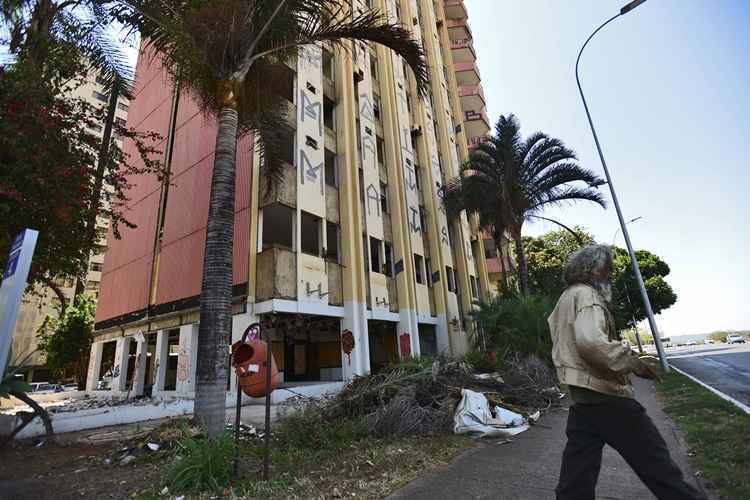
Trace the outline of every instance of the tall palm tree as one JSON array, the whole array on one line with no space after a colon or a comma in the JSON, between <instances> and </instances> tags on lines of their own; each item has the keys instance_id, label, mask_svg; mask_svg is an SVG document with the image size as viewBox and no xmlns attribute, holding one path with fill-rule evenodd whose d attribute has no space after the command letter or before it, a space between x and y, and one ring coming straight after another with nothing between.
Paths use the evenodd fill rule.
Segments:
<instances>
[{"instance_id":1,"label":"tall palm tree","mask_svg":"<svg viewBox=\"0 0 750 500\"><path fill-rule=\"evenodd\" d=\"M523 224L531 219L544 219L570 230L567 226L555 220L539 215L546 208L568 202L590 201L605 207L605 201L598 188L604 181L592 172L581 167L574 152L565 146L561 140L538 131L524 140L520 132L520 123L513 114L500 117L495 126L494 134L478 146L462 169L460 176L447 184L445 195L445 203L448 210L454 214L463 210L478 214L482 226L491 230L498 247L502 244L501 237L507 232L514 239L521 290L525 296L530 292L527 265L521 235Z\"/></svg>"},{"instance_id":2,"label":"tall palm tree","mask_svg":"<svg viewBox=\"0 0 750 500\"><path fill-rule=\"evenodd\" d=\"M285 74L282 64L296 57L299 46L325 42L340 44L346 39L375 42L390 48L403 57L414 72L418 88L424 94L427 84L427 70L422 48L401 25L390 24L380 12L369 11L353 14L347 12L349 3L341 0L121 0L122 10L119 17L126 24L138 29L146 42L162 59L173 80L192 94L206 111L217 116L218 125L209 208L201 293L195 414L212 437L223 429L227 378L227 355L231 329L232 245L235 190L235 154L238 135L254 131L263 161L263 175L279 179L282 138L286 130L281 80Z\"/></svg>"}]
</instances>

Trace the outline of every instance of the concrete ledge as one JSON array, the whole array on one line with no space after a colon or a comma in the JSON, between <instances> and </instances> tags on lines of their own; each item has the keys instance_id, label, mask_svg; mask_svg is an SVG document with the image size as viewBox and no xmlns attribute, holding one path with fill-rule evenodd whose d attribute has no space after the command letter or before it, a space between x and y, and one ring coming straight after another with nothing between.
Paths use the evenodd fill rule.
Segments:
<instances>
[{"instance_id":1,"label":"concrete ledge","mask_svg":"<svg viewBox=\"0 0 750 500\"><path fill-rule=\"evenodd\" d=\"M172 417L188 415L193 412L193 401L181 399L168 402L156 402L152 404L125 405L67 412L49 413L55 434L137 422ZM15 437L19 439L29 438L44 435L44 427L40 419L36 418Z\"/></svg>"}]
</instances>

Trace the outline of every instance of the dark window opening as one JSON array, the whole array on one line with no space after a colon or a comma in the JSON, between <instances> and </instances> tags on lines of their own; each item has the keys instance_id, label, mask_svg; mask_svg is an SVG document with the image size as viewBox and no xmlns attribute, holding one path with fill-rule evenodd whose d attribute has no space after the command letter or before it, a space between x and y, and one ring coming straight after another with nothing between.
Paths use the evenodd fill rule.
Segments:
<instances>
[{"instance_id":1,"label":"dark window opening","mask_svg":"<svg viewBox=\"0 0 750 500\"><path fill-rule=\"evenodd\" d=\"M279 90L281 96L289 101L293 103L295 102L295 73L289 67L283 66L284 74L285 78L280 79L281 83L281 87Z\"/></svg>"},{"instance_id":2,"label":"dark window opening","mask_svg":"<svg viewBox=\"0 0 750 500\"><path fill-rule=\"evenodd\" d=\"M321 253L320 248L321 238L320 240L321 218L305 212L301 212L300 225L301 223L301 233L300 250L304 253L316 256L320 256Z\"/></svg>"},{"instance_id":3,"label":"dark window opening","mask_svg":"<svg viewBox=\"0 0 750 500\"><path fill-rule=\"evenodd\" d=\"M371 272L382 273L381 264L381 240L371 237L370 238L370 246L371 268Z\"/></svg>"},{"instance_id":4,"label":"dark window opening","mask_svg":"<svg viewBox=\"0 0 750 500\"><path fill-rule=\"evenodd\" d=\"M381 117L381 102L379 97L378 96L374 96L373 98L374 102L373 110L373 114L376 121L380 121Z\"/></svg>"},{"instance_id":5,"label":"dark window opening","mask_svg":"<svg viewBox=\"0 0 750 500\"><path fill-rule=\"evenodd\" d=\"M419 284L425 284L424 276L423 257L417 254L414 254L414 261L416 281Z\"/></svg>"},{"instance_id":6,"label":"dark window opening","mask_svg":"<svg viewBox=\"0 0 750 500\"><path fill-rule=\"evenodd\" d=\"M388 214L389 210L387 192L387 184L380 182L380 198L381 210L382 214Z\"/></svg>"},{"instance_id":7,"label":"dark window opening","mask_svg":"<svg viewBox=\"0 0 750 500\"><path fill-rule=\"evenodd\" d=\"M394 275L393 262L393 249L391 244L387 242L384 242L384 254L385 260L383 272L386 276L391 277Z\"/></svg>"},{"instance_id":8,"label":"dark window opening","mask_svg":"<svg viewBox=\"0 0 750 500\"><path fill-rule=\"evenodd\" d=\"M334 81L334 58L332 53L327 50L322 50L322 70L324 77Z\"/></svg>"},{"instance_id":9,"label":"dark window opening","mask_svg":"<svg viewBox=\"0 0 750 500\"><path fill-rule=\"evenodd\" d=\"M277 203L267 206L262 209L263 220L262 235L262 247L264 250L275 246L280 246L293 250L294 216L294 209L288 207Z\"/></svg>"},{"instance_id":10,"label":"dark window opening","mask_svg":"<svg viewBox=\"0 0 750 500\"><path fill-rule=\"evenodd\" d=\"M425 259L426 277L428 287L433 285L432 273L431 260L428 258Z\"/></svg>"},{"instance_id":11,"label":"dark window opening","mask_svg":"<svg viewBox=\"0 0 750 500\"><path fill-rule=\"evenodd\" d=\"M496 258L498 255L496 245L493 239L484 239L484 253L486 259L492 258Z\"/></svg>"},{"instance_id":12,"label":"dark window opening","mask_svg":"<svg viewBox=\"0 0 750 500\"><path fill-rule=\"evenodd\" d=\"M376 56L371 54L370 61L370 66L371 76L373 80L378 80L378 60Z\"/></svg>"},{"instance_id":13,"label":"dark window opening","mask_svg":"<svg viewBox=\"0 0 750 500\"><path fill-rule=\"evenodd\" d=\"M327 129L335 130L335 103L331 100L327 98L324 98L323 107L323 112L324 124Z\"/></svg>"},{"instance_id":14,"label":"dark window opening","mask_svg":"<svg viewBox=\"0 0 750 500\"><path fill-rule=\"evenodd\" d=\"M419 210L420 224L422 233L426 233L427 231L427 216L426 209L420 205Z\"/></svg>"},{"instance_id":15,"label":"dark window opening","mask_svg":"<svg viewBox=\"0 0 750 500\"><path fill-rule=\"evenodd\" d=\"M326 184L332 187L338 187L336 154L325 148L325 180Z\"/></svg>"},{"instance_id":16,"label":"dark window opening","mask_svg":"<svg viewBox=\"0 0 750 500\"><path fill-rule=\"evenodd\" d=\"M376 138L377 160L379 164L383 164L384 162L384 141L380 137L376 137Z\"/></svg>"},{"instance_id":17,"label":"dark window opening","mask_svg":"<svg viewBox=\"0 0 750 500\"><path fill-rule=\"evenodd\" d=\"M294 135L292 131L287 131L280 140L282 155L280 159L291 165L295 165L295 140Z\"/></svg>"},{"instance_id":18,"label":"dark window opening","mask_svg":"<svg viewBox=\"0 0 750 500\"><path fill-rule=\"evenodd\" d=\"M422 189L422 182L421 175L422 177L421 167L417 165L416 164L414 169L415 175L415 180L417 188L420 192Z\"/></svg>"},{"instance_id":19,"label":"dark window opening","mask_svg":"<svg viewBox=\"0 0 750 500\"><path fill-rule=\"evenodd\" d=\"M179 353L179 329L169 330L168 336L167 359L167 364L164 389L166 391L172 391L176 390L178 361Z\"/></svg>"},{"instance_id":20,"label":"dark window opening","mask_svg":"<svg viewBox=\"0 0 750 500\"><path fill-rule=\"evenodd\" d=\"M326 258L335 262L339 262L339 246L340 238L338 225L331 222L326 222Z\"/></svg>"}]
</instances>

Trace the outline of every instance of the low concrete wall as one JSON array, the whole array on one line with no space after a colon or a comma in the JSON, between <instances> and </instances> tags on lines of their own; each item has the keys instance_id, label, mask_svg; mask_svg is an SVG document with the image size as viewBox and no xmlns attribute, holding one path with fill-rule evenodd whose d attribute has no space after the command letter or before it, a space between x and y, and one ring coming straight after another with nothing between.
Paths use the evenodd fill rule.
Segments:
<instances>
[{"instance_id":1,"label":"low concrete wall","mask_svg":"<svg viewBox=\"0 0 750 500\"><path fill-rule=\"evenodd\" d=\"M40 394L35 394L31 393L29 394L32 399L38 403L46 403L60 401L67 399L80 399L85 397L86 393L83 391L64 391L64 392ZM26 404L20 400L12 396L8 399L0 398L0 409L5 410L11 409L17 406L26 406Z\"/></svg>"},{"instance_id":2,"label":"low concrete wall","mask_svg":"<svg viewBox=\"0 0 750 500\"><path fill-rule=\"evenodd\" d=\"M187 398L173 399L153 400L147 403L140 402L67 412L50 413L54 432L57 434L95 428L132 423L165 418L191 415L193 411L193 400ZM291 388L279 388L272 393L271 401L274 406L297 396L317 397L334 394L343 388L345 382L331 382L326 383L298 386ZM41 436L45 432L42 422L37 418L15 437L19 439ZM265 405L265 398L251 398L243 395L242 405ZM236 393L227 393L227 408L234 408L236 399ZM97 394L98 397L103 396L102 392Z\"/></svg>"}]
</instances>

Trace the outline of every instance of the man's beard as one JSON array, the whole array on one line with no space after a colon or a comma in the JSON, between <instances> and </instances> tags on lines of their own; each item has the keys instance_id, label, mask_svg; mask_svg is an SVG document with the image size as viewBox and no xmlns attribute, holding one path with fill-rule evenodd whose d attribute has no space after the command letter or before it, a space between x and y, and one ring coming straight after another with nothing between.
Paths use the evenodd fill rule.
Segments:
<instances>
[{"instance_id":1,"label":"man's beard","mask_svg":"<svg viewBox=\"0 0 750 500\"><path fill-rule=\"evenodd\" d=\"M612 302L612 283L608 280L601 280L603 281L598 281L594 283L595 289L599 292L603 299L608 304Z\"/></svg>"}]
</instances>

